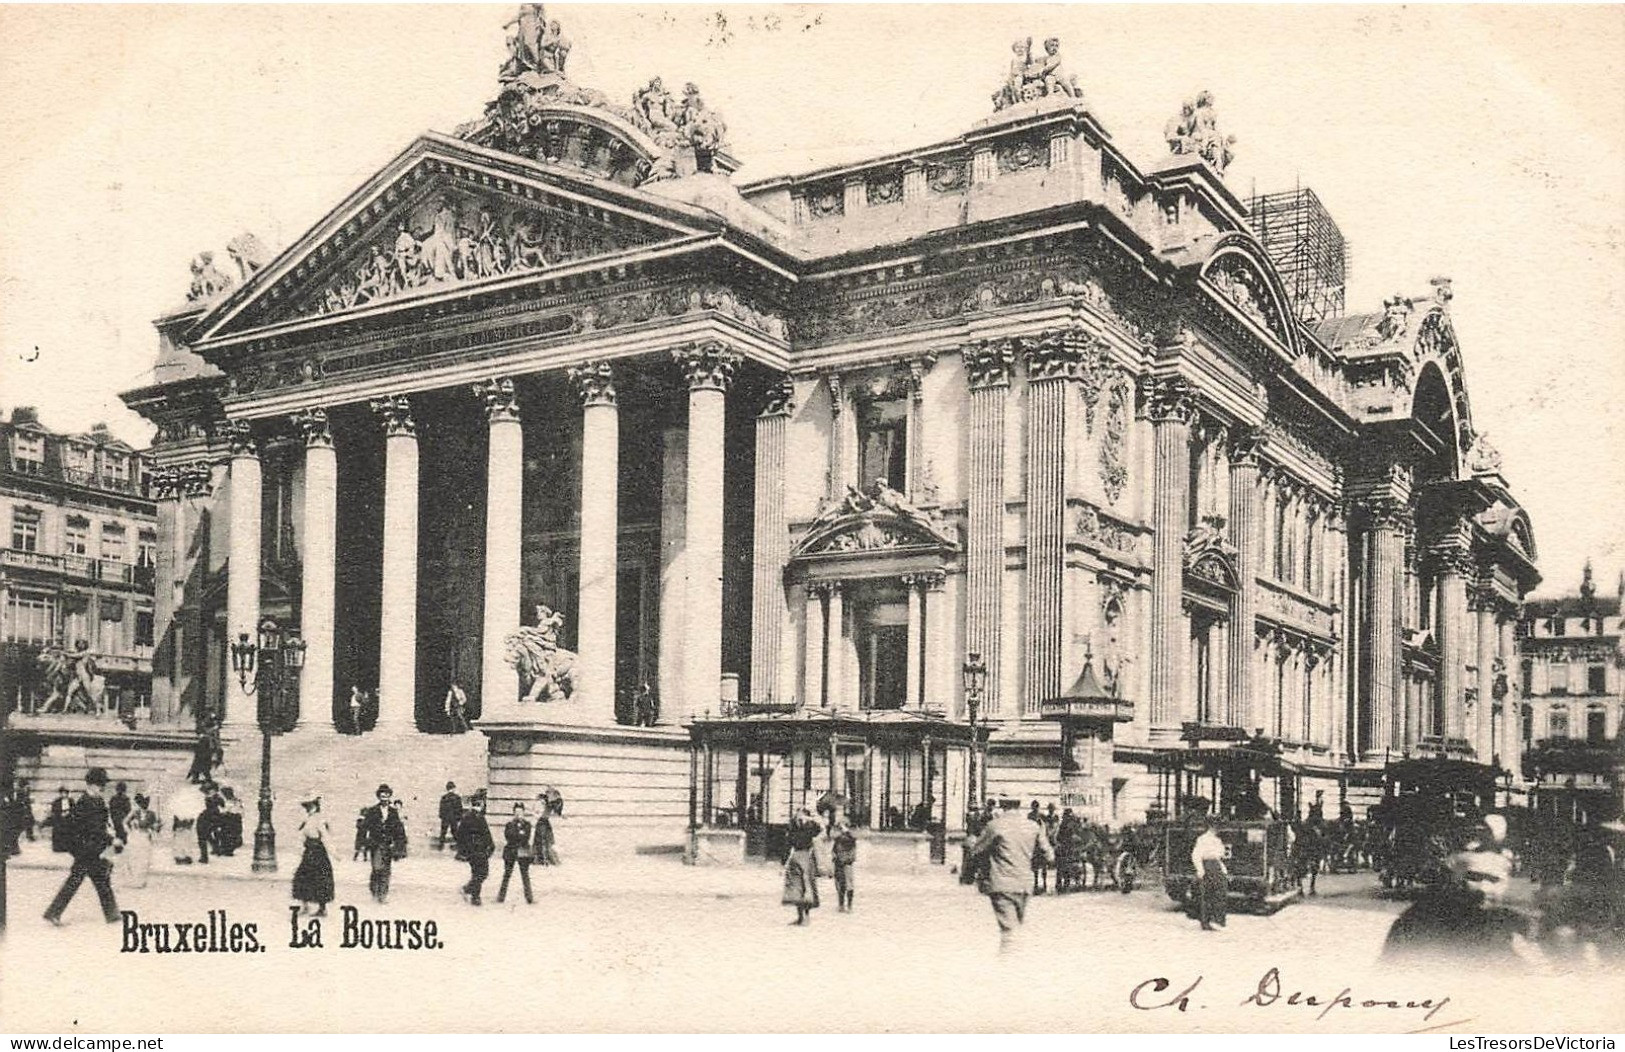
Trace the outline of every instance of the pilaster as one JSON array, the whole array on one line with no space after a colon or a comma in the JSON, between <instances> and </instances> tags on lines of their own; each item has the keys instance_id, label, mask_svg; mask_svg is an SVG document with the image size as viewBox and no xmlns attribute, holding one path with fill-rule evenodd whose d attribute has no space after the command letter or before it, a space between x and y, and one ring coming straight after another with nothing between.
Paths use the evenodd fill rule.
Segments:
<instances>
[{"instance_id":1,"label":"pilaster","mask_svg":"<svg viewBox=\"0 0 1625 1052\"><path fill-rule=\"evenodd\" d=\"M1233 623L1228 634L1228 681L1226 723L1249 730L1258 726L1254 709L1253 650L1258 600L1257 579L1262 549L1260 533L1259 453L1262 440L1258 429L1242 427L1232 431L1229 444L1230 478L1228 517L1231 543L1235 546L1238 583L1233 612Z\"/></svg>"},{"instance_id":2,"label":"pilaster","mask_svg":"<svg viewBox=\"0 0 1625 1052\"><path fill-rule=\"evenodd\" d=\"M1021 341L1027 372L1028 424L1027 428L1026 601L1024 635L1025 692L1023 713L1036 714L1044 700L1060 695L1063 615L1067 431L1066 427L1066 382L1075 378L1083 354L1065 331L1054 331Z\"/></svg>"},{"instance_id":3,"label":"pilaster","mask_svg":"<svg viewBox=\"0 0 1625 1052\"><path fill-rule=\"evenodd\" d=\"M1186 640L1182 631L1183 561L1189 494L1190 429L1195 415L1195 402L1189 386L1180 378L1166 378L1153 383L1148 397L1148 415L1153 427L1155 447L1153 517L1150 717L1153 733L1175 731L1181 722Z\"/></svg>"},{"instance_id":4,"label":"pilaster","mask_svg":"<svg viewBox=\"0 0 1625 1052\"><path fill-rule=\"evenodd\" d=\"M995 340L970 343L961 350L970 391L966 565L967 569L966 649L980 653L989 670L983 698L984 711L991 717L1001 715L1001 626L1003 610L1005 480L1004 473L1005 406L1015 352L1009 341Z\"/></svg>"}]
</instances>

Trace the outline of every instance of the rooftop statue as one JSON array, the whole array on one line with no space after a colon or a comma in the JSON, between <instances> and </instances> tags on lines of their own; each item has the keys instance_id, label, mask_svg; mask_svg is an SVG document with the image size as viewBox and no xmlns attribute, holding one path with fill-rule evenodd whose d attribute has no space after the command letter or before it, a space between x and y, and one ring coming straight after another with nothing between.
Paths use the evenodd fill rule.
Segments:
<instances>
[{"instance_id":1,"label":"rooftop statue","mask_svg":"<svg viewBox=\"0 0 1625 1052\"><path fill-rule=\"evenodd\" d=\"M1502 459L1500 452L1490 443L1483 432L1476 435L1468 453L1468 469L1473 475L1497 474L1501 471Z\"/></svg>"},{"instance_id":2,"label":"rooftop statue","mask_svg":"<svg viewBox=\"0 0 1625 1052\"><path fill-rule=\"evenodd\" d=\"M1165 138L1173 155L1198 155L1222 176L1233 159L1232 147L1236 141L1235 136L1220 136L1213 97L1209 91L1201 91L1194 100L1187 100L1182 106L1180 114L1170 120L1165 128Z\"/></svg>"},{"instance_id":3,"label":"rooftop statue","mask_svg":"<svg viewBox=\"0 0 1625 1052\"><path fill-rule=\"evenodd\" d=\"M233 283L231 277L214 265L214 253L206 251L200 253L191 264L192 281L187 296L189 302L201 301L210 299L231 287Z\"/></svg>"},{"instance_id":4,"label":"rooftop statue","mask_svg":"<svg viewBox=\"0 0 1625 1052\"><path fill-rule=\"evenodd\" d=\"M246 282L249 277L263 267L270 257L270 253L264 245L254 234L246 231L227 243L227 254L238 267L241 281Z\"/></svg>"},{"instance_id":5,"label":"rooftop statue","mask_svg":"<svg viewBox=\"0 0 1625 1052\"><path fill-rule=\"evenodd\" d=\"M544 3L521 4L518 15L504 27L514 30L508 37L509 57L499 76L504 82L516 79L527 73L564 77L571 42L563 34L559 21L546 19Z\"/></svg>"},{"instance_id":6,"label":"rooftop statue","mask_svg":"<svg viewBox=\"0 0 1625 1052\"><path fill-rule=\"evenodd\" d=\"M1044 40L1044 54L1035 58L1032 53L1032 37L1012 43L1013 54L1005 84L992 96L995 110L1047 97L1058 96L1082 99L1074 76L1065 71L1060 54L1059 38L1053 37Z\"/></svg>"}]
</instances>

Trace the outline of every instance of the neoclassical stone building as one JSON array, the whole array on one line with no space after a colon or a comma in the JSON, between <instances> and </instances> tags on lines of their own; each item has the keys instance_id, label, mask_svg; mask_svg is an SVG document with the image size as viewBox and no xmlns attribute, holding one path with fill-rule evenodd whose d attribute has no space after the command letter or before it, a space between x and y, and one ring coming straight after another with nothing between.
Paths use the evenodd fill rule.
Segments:
<instances>
[{"instance_id":1,"label":"neoclassical stone building","mask_svg":"<svg viewBox=\"0 0 1625 1052\"><path fill-rule=\"evenodd\" d=\"M1511 659L1517 604L1538 579L1530 524L1473 425L1448 280L1368 314L1343 311L1341 238L1310 194L1242 201L1223 180L1230 153L1205 94L1170 124L1166 157L1124 156L1050 56L1030 57L962 136L853 164L755 183L735 180L721 120L691 84L679 100L655 81L624 107L567 79L564 51L522 27L486 117L450 135L424 134L290 246L267 259L250 238L234 244L235 281L199 257L190 302L160 319L159 382L125 398L158 426L159 635L187 639L155 671L154 706L197 695L222 708L228 740L253 744L254 705L228 670L227 645L271 614L304 638L299 727L277 745L288 780L411 781L424 813L448 770L489 784L499 800L562 787L578 837L595 828L619 845L677 844L689 819L726 828L772 826L828 788L844 792L872 827L962 826L963 801L985 790L1061 802L1113 823L1142 820L1156 787L1146 765L1155 750L1257 734L1278 743L1293 775L1274 800L1293 811L1315 787L1361 802L1386 758L1429 748L1511 765L1515 707L1490 703L1492 670ZM575 653L568 700L522 702L506 639L542 605L562 616L556 642ZM452 735L442 700L454 680L469 696L477 734ZM1086 666L1111 705L1057 705ZM961 672L971 653L989 669L970 728ZM351 688L377 697L351 727Z\"/></svg>"}]
</instances>

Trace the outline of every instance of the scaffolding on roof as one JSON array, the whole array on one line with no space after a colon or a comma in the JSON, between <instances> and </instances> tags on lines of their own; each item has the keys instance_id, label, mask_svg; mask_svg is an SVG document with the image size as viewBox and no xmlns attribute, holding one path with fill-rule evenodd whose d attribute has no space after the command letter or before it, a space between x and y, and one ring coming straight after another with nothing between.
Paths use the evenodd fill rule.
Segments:
<instances>
[{"instance_id":1,"label":"scaffolding on roof","mask_svg":"<svg viewBox=\"0 0 1625 1052\"><path fill-rule=\"evenodd\" d=\"M1293 301L1299 320L1314 325L1345 312L1345 288L1350 250L1337 225L1311 189L1299 188L1270 194L1253 196L1250 208L1253 229L1274 264Z\"/></svg>"}]
</instances>

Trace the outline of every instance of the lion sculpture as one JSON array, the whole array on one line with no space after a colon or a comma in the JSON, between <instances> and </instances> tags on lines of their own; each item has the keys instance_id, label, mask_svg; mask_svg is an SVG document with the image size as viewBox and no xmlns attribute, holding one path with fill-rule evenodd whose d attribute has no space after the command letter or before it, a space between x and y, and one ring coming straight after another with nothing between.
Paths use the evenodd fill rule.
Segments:
<instances>
[{"instance_id":1,"label":"lion sculpture","mask_svg":"<svg viewBox=\"0 0 1625 1052\"><path fill-rule=\"evenodd\" d=\"M564 617L541 605L537 609L537 625L522 626L504 639L507 661L520 674L524 702L547 702L568 700L573 692L573 679L576 654L558 646L557 634Z\"/></svg>"}]
</instances>

